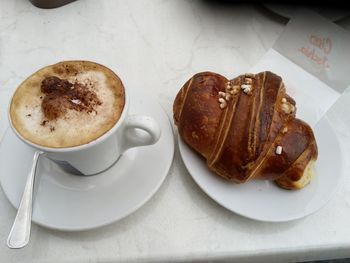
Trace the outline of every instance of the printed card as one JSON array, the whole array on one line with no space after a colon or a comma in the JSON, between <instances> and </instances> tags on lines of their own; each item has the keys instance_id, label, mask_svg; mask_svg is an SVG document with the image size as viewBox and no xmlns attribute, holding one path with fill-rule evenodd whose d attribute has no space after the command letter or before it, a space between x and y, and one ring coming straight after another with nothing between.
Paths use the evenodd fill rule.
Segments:
<instances>
[{"instance_id":1,"label":"printed card","mask_svg":"<svg viewBox=\"0 0 350 263\"><path fill-rule=\"evenodd\" d=\"M269 70L279 75L283 78L288 94L292 96L297 102L297 117L307 121L312 127L316 124L337 100L350 84L350 34L346 31L335 24L319 15L308 10L301 10L287 25L284 31L277 40L274 45L251 70L251 72L257 72Z\"/></svg>"}]
</instances>

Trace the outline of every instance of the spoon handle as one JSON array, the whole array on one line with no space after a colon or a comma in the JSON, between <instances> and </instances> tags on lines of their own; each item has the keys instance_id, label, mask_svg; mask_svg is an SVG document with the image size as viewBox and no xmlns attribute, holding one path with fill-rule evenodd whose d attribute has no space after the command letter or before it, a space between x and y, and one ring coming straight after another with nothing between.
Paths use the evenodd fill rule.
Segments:
<instances>
[{"instance_id":1,"label":"spoon handle","mask_svg":"<svg viewBox=\"0 0 350 263\"><path fill-rule=\"evenodd\" d=\"M44 152L36 151L33 157L33 161L31 169L26 182L19 208L18 209L17 214L10 232L7 240L7 244L9 248L21 248L27 245L29 241L31 227L32 209L32 203L34 182L36 171L38 161L40 156Z\"/></svg>"}]
</instances>

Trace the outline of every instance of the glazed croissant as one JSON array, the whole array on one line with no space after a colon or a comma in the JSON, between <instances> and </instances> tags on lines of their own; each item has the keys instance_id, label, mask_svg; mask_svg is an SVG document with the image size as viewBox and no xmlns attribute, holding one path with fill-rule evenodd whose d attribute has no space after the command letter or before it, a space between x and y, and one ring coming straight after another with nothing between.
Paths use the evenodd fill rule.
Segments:
<instances>
[{"instance_id":1,"label":"glazed croissant","mask_svg":"<svg viewBox=\"0 0 350 263\"><path fill-rule=\"evenodd\" d=\"M206 159L207 166L216 174L235 183L243 183L253 178L257 178L273 180L281 187L287 189L300 189L310 182L313 174L313 167L318 155L317 146L313 132L309 125L295 117L296 110L295 101L287 95L281 77L269 72L263 72L256 74L244 74L230 81L217 73L204 72L195 75L184 85L178 93L173 105L174 119L181 137L187 144Z\"/></svg>"}]
</instances>

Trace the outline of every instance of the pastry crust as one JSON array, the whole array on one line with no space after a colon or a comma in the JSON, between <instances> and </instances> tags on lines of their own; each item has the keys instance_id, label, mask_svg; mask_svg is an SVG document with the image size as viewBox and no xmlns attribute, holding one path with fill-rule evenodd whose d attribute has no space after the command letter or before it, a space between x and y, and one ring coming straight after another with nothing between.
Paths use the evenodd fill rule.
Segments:
<instances>
[{"instance_id":1,"label":"pastry crust","mask_svg":"<svg viewBox=\"0 0 350 263\"><path fill-rule=\"evenodd\" d=\"M218 175L230 181L237 183L243 183L253 178L276 180L278 185L287 189L299 189L305 186L310 180L312 172L311 165L317 158L317 146L313 132L309 125L301 120L295 118L296 108L296 103L286 92L282 79L278 76L271 72L263 72L256 74L246 74L230 80L218 74L209 72L204 72L195 75L183 86L177 95L173 105L174 119L181 137L186 143L205 158L209 169Z\"/></svg>"}]
</instances>

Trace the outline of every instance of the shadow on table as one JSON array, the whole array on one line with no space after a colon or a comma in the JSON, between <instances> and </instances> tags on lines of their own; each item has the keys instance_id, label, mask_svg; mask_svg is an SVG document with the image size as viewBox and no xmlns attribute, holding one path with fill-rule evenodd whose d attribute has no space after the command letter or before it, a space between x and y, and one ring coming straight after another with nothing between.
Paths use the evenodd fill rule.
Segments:
<instances>
[{"instance_id":1,"label":"shadow on table","mask_svg":"<svg viewBox=\"0 0 350 263\"><path fill-rule=\"evenodd\" d=\"M239 1L221 0L217 1L213 0L202 0L202 4L208 6L213 12L222 10L223 11L231 8L234 9L240 6L250 6L258 11L266 17L274 21L282 24L286 24L295 11L300 8L306 8L314 11L318 13L335 22L339 22L350 17L350 6L344 1L335 0L327 3L329 4L324 3L309 1L295 1L291 2L279 1L270 1L267 3L263 3L256 1Z\"/></svg>"},{"instance_id":2,"label":"shadow on table","mask_svg":"<svg viewBox=\"0 0 350 263\"><path fill-rule=\"evenodd\" d=\"M342 259L335 259L329 260L313 261L306 261L302 263L346 263L350 262L350 258L346 258ZM300 261L299 263L301 263Z\"/></svg>"}]
</instances>

